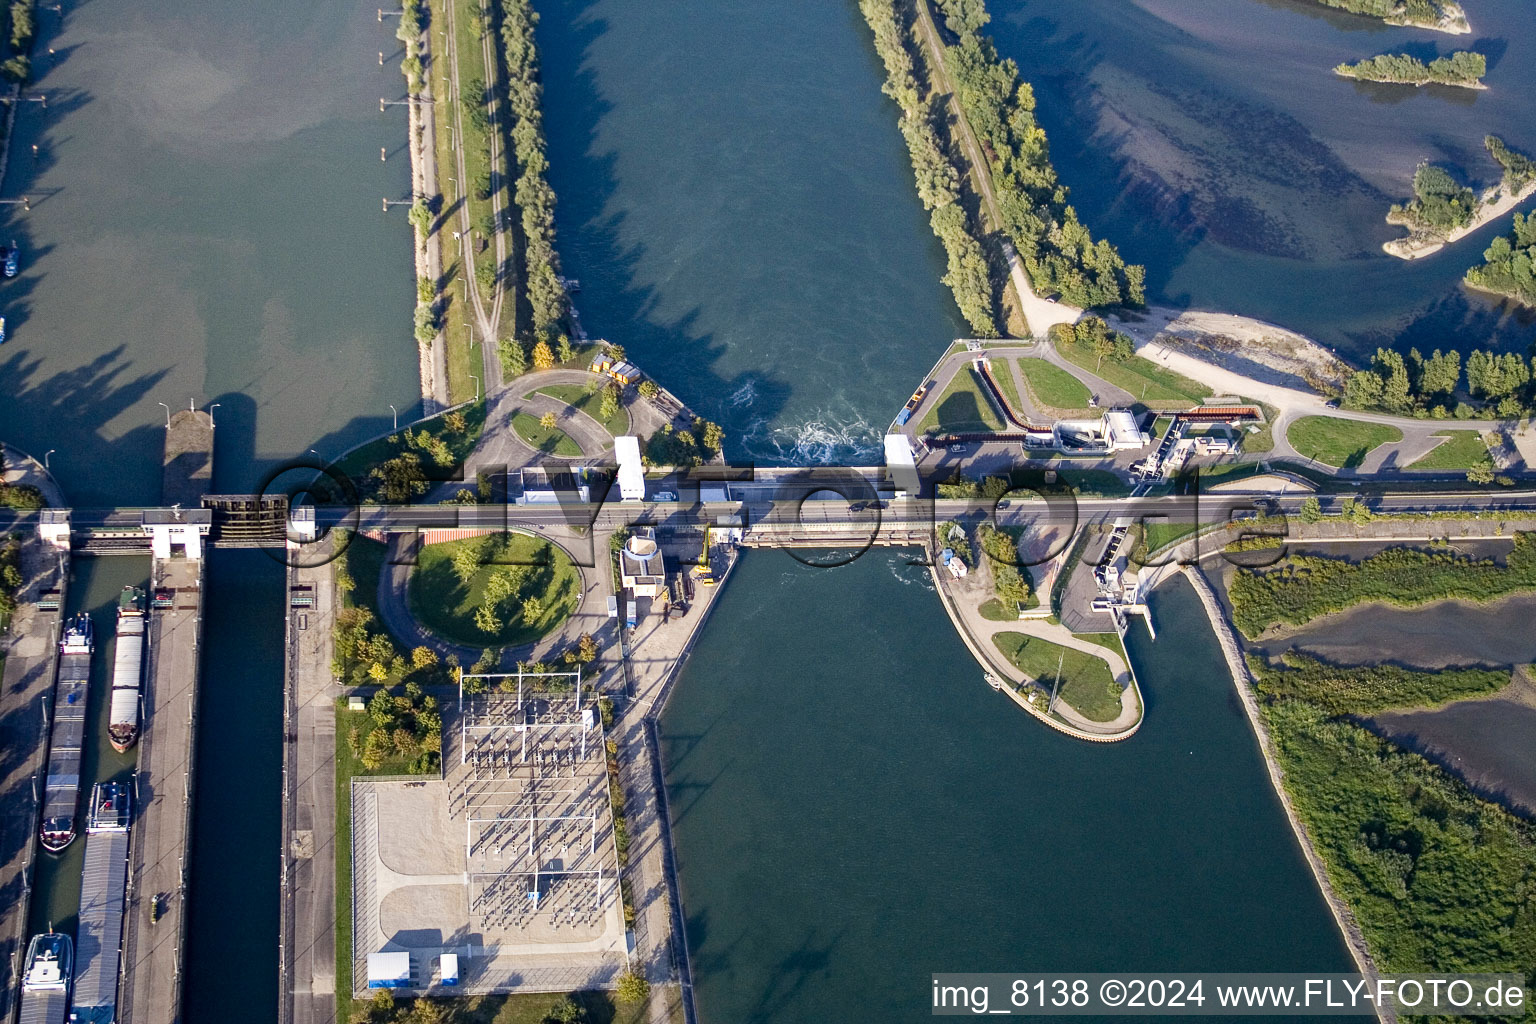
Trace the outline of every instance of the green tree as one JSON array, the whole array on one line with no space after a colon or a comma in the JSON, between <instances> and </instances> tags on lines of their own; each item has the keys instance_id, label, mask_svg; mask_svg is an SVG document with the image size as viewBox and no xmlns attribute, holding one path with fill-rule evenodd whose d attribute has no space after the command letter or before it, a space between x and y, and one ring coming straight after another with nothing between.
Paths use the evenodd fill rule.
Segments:
<instances>
[{"instance_id":1,"label":"green tree","mask_svg":"<svg viewBox=\"0 0 1536 1024\"><path fill-rule=\"evenodd\" d=\"M543 611L542 601L536 596L529 596L523 600L521 607L522 618L524 622L530 624L538 620Z\"/></svg>"},{"instance_id":2,"label":"green tree","mask_svg":"<svg viewBox=\"0 0 1536 1024\"><path fill-rule=\"evenodd\" d=\"M648 998L650 991L649 982L640 974L630 967L624 971L617 980L616 993L619 1002L626 1004L633 1004L641 1002Z\"/></svg>"},{"instance_id":3,"label":"green tree","mask_svg":"<svg viewBox=\"0 0 1536 1024\"><path fill-rule=\"evenodd\" d=\"M1494 482L1495 474L1495 468L1491 456L1485 453L1466 470L1466 479L1471 483L1479 485L1486 485Z\"/></svg>"},{"instance_id":4,"label":"green tree","mask_svg":"<svg viewBox=\"0 0 1536 1024\"><path fill-rule=\"evenodd\" d=\"M502 624L492 604L486 603L477 608L474 617L476 628L490 636L500 632Z\"/></svg>"},{"instance_id":5,"label":"green tree","mask_svg":"<svg viewBox=\"0 0 1536 1024\"><path fill-rule=\"evenodd\" d=\"M452 554L450 561L453 571L463 585L467 585L480 569L481 565L480 551L477 546L471 544L458 547Z\"/></svg>"},{"instance_id":6,"label":"green tree","mask_svg":"<svg viewBox=\"0 0 1536 1024\"><path fill-rule=\"evenodd\" d=\"M1320 521L1323 517L1319 498L1312 496L1303 500L1300 507L1300 518L1305 523L1315 523Z\"/></svg>"},{"instance_id":7,"label":"green tree","mask_svg":"<svg viewBox=\"0 0 1536 1024\"><path fill-rule=\"evenodd\" d=\"M370 472L370 478L378 483L380 496L387 502L397 504L405 503L415 496L426 492L428 484L419 456L412 452L403 452L397 456L384 462Z\"/></svg>"},{"instance_id":8,"label":"green tree","mask_svg":"<svg viewBox=\"0 0 1536 1024\"><path fill-rule=\"evenodd\" d=\"M369 771L377 771L393 750L386 730L381 727L373 730L368 734L360 760L365 769Z\"/></svg>"},{"instance_id":9,"label":"green tree","mask_svg":"<svg viewBox=\"0 0 1536 1024\"><path fill-rule=\"evenodd\" d=\"M622 386L616 381L611 381L603 387L601 395L599 415L605 421L615 416L621 407L622 399Z\"/></svg>"},{"instance_id":10,"label":"green tree","mask_svg":"<svg viewBox=\"0 0 1536 1024\"><path fill-rule=\"evenodd\" d=\"M543 1024L583 1024L587 1019L585 1012L569 995L560 998L543 1017Z\"/></svg>"},{"instance_id":11,"label":"green tree","mask_svg":"<svg viewBox=\"0 0 1536 1024\"><path fill-rule=\"evenodd\" d=\"M412 652L412 664L414 669L419 670L429 669L438 665L438 656L433 650L424 646L418 646Z\"/></svg>"},{"instance_id":12,"label":"green tree","mask_svg":"<svg viewBox=\"0 0 1536 1024\"><path fill-rule=\"evenodd\" d=\"M583 663L589 663L597 659L598 653L598 646L592 633L583 633L579 637L577 650L578 654L578 660Z\"/></svg>"},{"instance_id":13,"label":"green tree","mask_svg":"<svg viewBox=\"0 0 1536 1024\"><path fill-rule=\"evenodd\" d=\"M576 354L569 337L562 333L557 339L556 352L559 362L564 363L569 363L575 359Z\"/></svg>"},{"instance_id":14,"label":"green tree","mask_svg":"<svg viewBox=\"0 0 1536 1024\"><path fill-rule=\"evenodd\" d=\"M425 199L417 198L408 210L408 219L415 229L424 237L430 232L432 213ZM426 278L421 279L430 285Z\"/></svg>"},{"instance_id":15,"label":"green tree","mask_svg":"<svg viewBox=\"0 0 1536 1024\"><path fill-rule=\"evenodd\" d=\"M644 398L648 400L654 400L660 395L660 387L652 380L646 379L639 382L637 389L638 393Z\"/></svg>"},{"instance_id":16,"label":"green tree","mask_svg":"<svg viewBox=\"0 0 1536 1024\"><path fill-rule=\"evenodd\" d=\"M498 352L505 374L510 377L520 376L527 371L527 354L521 342L515 338L507 338L498 342Z\"/></svg>"},{"instance_id":17,"label":"green tree","mask_svg":"<svg viewBox=\"0 0 1536 1024\"><path fill-rule=\"evenodd\" d=\"M547 411L540 416L540 425L545 429L552 429L556 427L557 423L557 418L555 413L551 411Z\"/></svg>"}]
</instances>

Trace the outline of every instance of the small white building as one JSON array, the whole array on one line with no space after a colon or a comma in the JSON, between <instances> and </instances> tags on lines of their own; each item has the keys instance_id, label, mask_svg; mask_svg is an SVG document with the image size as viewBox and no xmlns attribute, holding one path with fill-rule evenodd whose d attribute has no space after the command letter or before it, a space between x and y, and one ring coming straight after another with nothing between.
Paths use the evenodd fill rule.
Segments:
<instances>
[{"instance_id":1,"label":"small white building","mask_svg":"<svg viewBox=\"0 0 1536 1024\"><path fill-rule=\"evenodd\" d=\"M963 560L961 560L951 548L944 548L941 554L942 563L956 579L965 578L968 574L968 568Z\"/></svg>"},{"instance_id":2,"label":"small white building","mask_svg":"<svg viewBox=\"0 0 1536 1024\"><path fill-rule=\"evenodd\" d=\"M652 528L643 527L637 528L620 550L621 588L630 590L634 597L656 598L666 592L664 559Z\"/></svg>"}]
</instances>

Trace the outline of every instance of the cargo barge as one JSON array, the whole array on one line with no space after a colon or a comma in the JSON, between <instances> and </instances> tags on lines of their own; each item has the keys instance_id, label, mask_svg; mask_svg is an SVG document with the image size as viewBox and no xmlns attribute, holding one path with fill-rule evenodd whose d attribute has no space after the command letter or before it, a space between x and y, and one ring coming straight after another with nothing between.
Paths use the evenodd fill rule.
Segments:
<instances>
[{"instance_id":1,"label":"cargo barge","mask_svg":"<svg viewBox=\"0 0 1536 1024\"><path fill-rule=\"evenodd\" d=\"M132 804L128 785L120 782L98 783L93 790L85 846L77 935L77 967L70 1024L110 1024L116 1019L120 960L123 932Z\"/></svg>"},{"instance_id":2,"label":"cargo barge","mask_svg":"<svg viewBox=\"0 0 1536 1024\"><path fill-rule=\"evenodd\" d=\"M145 639L147 626L143 591L131 586L124 588L120 596L117 617L109 724L109 740L116 751L125 752L135 743L139 733Z\"/></svg>"},{"instance_id":3,"label":"cargo barge","mask_svg":"<svg viewBox=\"0 0 1536 1024\"><path fill-rule=\"evenodd\" d=\"M83 745L86 730L91 662L94 649L94 629L90 616L79 612L69 620L60 642L60 652L50 735L48 766L43 799L40 841L45 849L55 852L63 850L75 837L80 792Z\"/></svg>"}]
</instances>

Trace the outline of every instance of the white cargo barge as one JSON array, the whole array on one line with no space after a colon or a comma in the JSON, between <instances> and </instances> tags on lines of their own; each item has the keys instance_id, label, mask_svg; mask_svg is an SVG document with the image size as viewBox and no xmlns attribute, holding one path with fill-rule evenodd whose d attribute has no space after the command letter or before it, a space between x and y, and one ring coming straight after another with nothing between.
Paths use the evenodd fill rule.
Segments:
<instances>
[{"instance_id":1,"label":"white cargo barge","mask_svg":"<svg viewBox=\"0 0 1536 1024\"><path fill-rule=\"evenodd\" d=\"M118 752L126 752L135 742L139 733L146 624L143 591L133 587L125 587L120 595L114 649L114 662L108 731L111 744Z\"/></svg>"},{"instance_id":2,"label":"white cargo barge","mask_svg":"<svg viewBox=\"0 0 1536 1024\"><path fill-rule=\"evenodd\" d=\"M55 852L63 850L74 839L78 813L83 745L86 728L91 662L94 649L94 628L89 615L79 613L69 620L60 642L60 653L52 716L47 774L44 790L40 837L43 848Z\"/></svg>"}]
</instances>

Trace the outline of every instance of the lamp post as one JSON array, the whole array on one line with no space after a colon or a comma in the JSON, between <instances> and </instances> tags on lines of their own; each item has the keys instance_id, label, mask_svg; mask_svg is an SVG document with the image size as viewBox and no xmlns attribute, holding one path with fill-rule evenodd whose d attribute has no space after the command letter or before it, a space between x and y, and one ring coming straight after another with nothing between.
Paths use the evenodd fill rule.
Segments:
<instances>
[{"instance_id":1,"label":"lamp post","mask_svg":"<svg viewBox=\"0 0 1536 1024\"><path fill-rule=\"evenodd\" d=\"M471 374L470 375L476 382L477 387L476 391L475 400L479 402L480 396L481 382L478 376Z\"/></svg>"},{"instance_id":2,"label":"lamp post","mask_svg":"<svg viewBox=\"0 0 1536 1024\"><path fill-rule=\"evenodd\" d=\"M51 472L51 468L49 460L51 455L57 450L55 449L49 449L45 454L44 459L45 471Z\"/></svg>"},{"instance_id":3,"label":"lamp post","mask_svg":"<svg viewBox=\"0 0 1536 1024\"><path fill-rule=\"evenodd\" d=\"M170 429L170 423L171 411L169 406L163 402L158 402L166 411L166 428Z\"/></svg>"},{"instance_id":4,"label":"lamp post","mask_svg":"<svg viewBox=\"0 0 1536 1024\"><path fill-rule=\"evenodd\" d=\"M391 408L394 419L394 429L398 431L398 413L395 406L391 404L388 406Z\"/></svg>"},{"instance_id":5,"label":"lamp post","mask_svg":"<svg viewBox=\"0 0 1536 1024\"><path fill-rule=\"evenodd\" d=\"M209 407L210 425L210 430L216 426L213 415L213 410L220 407L221 403L214 403Z\"/></svg>"}]
</instances>

